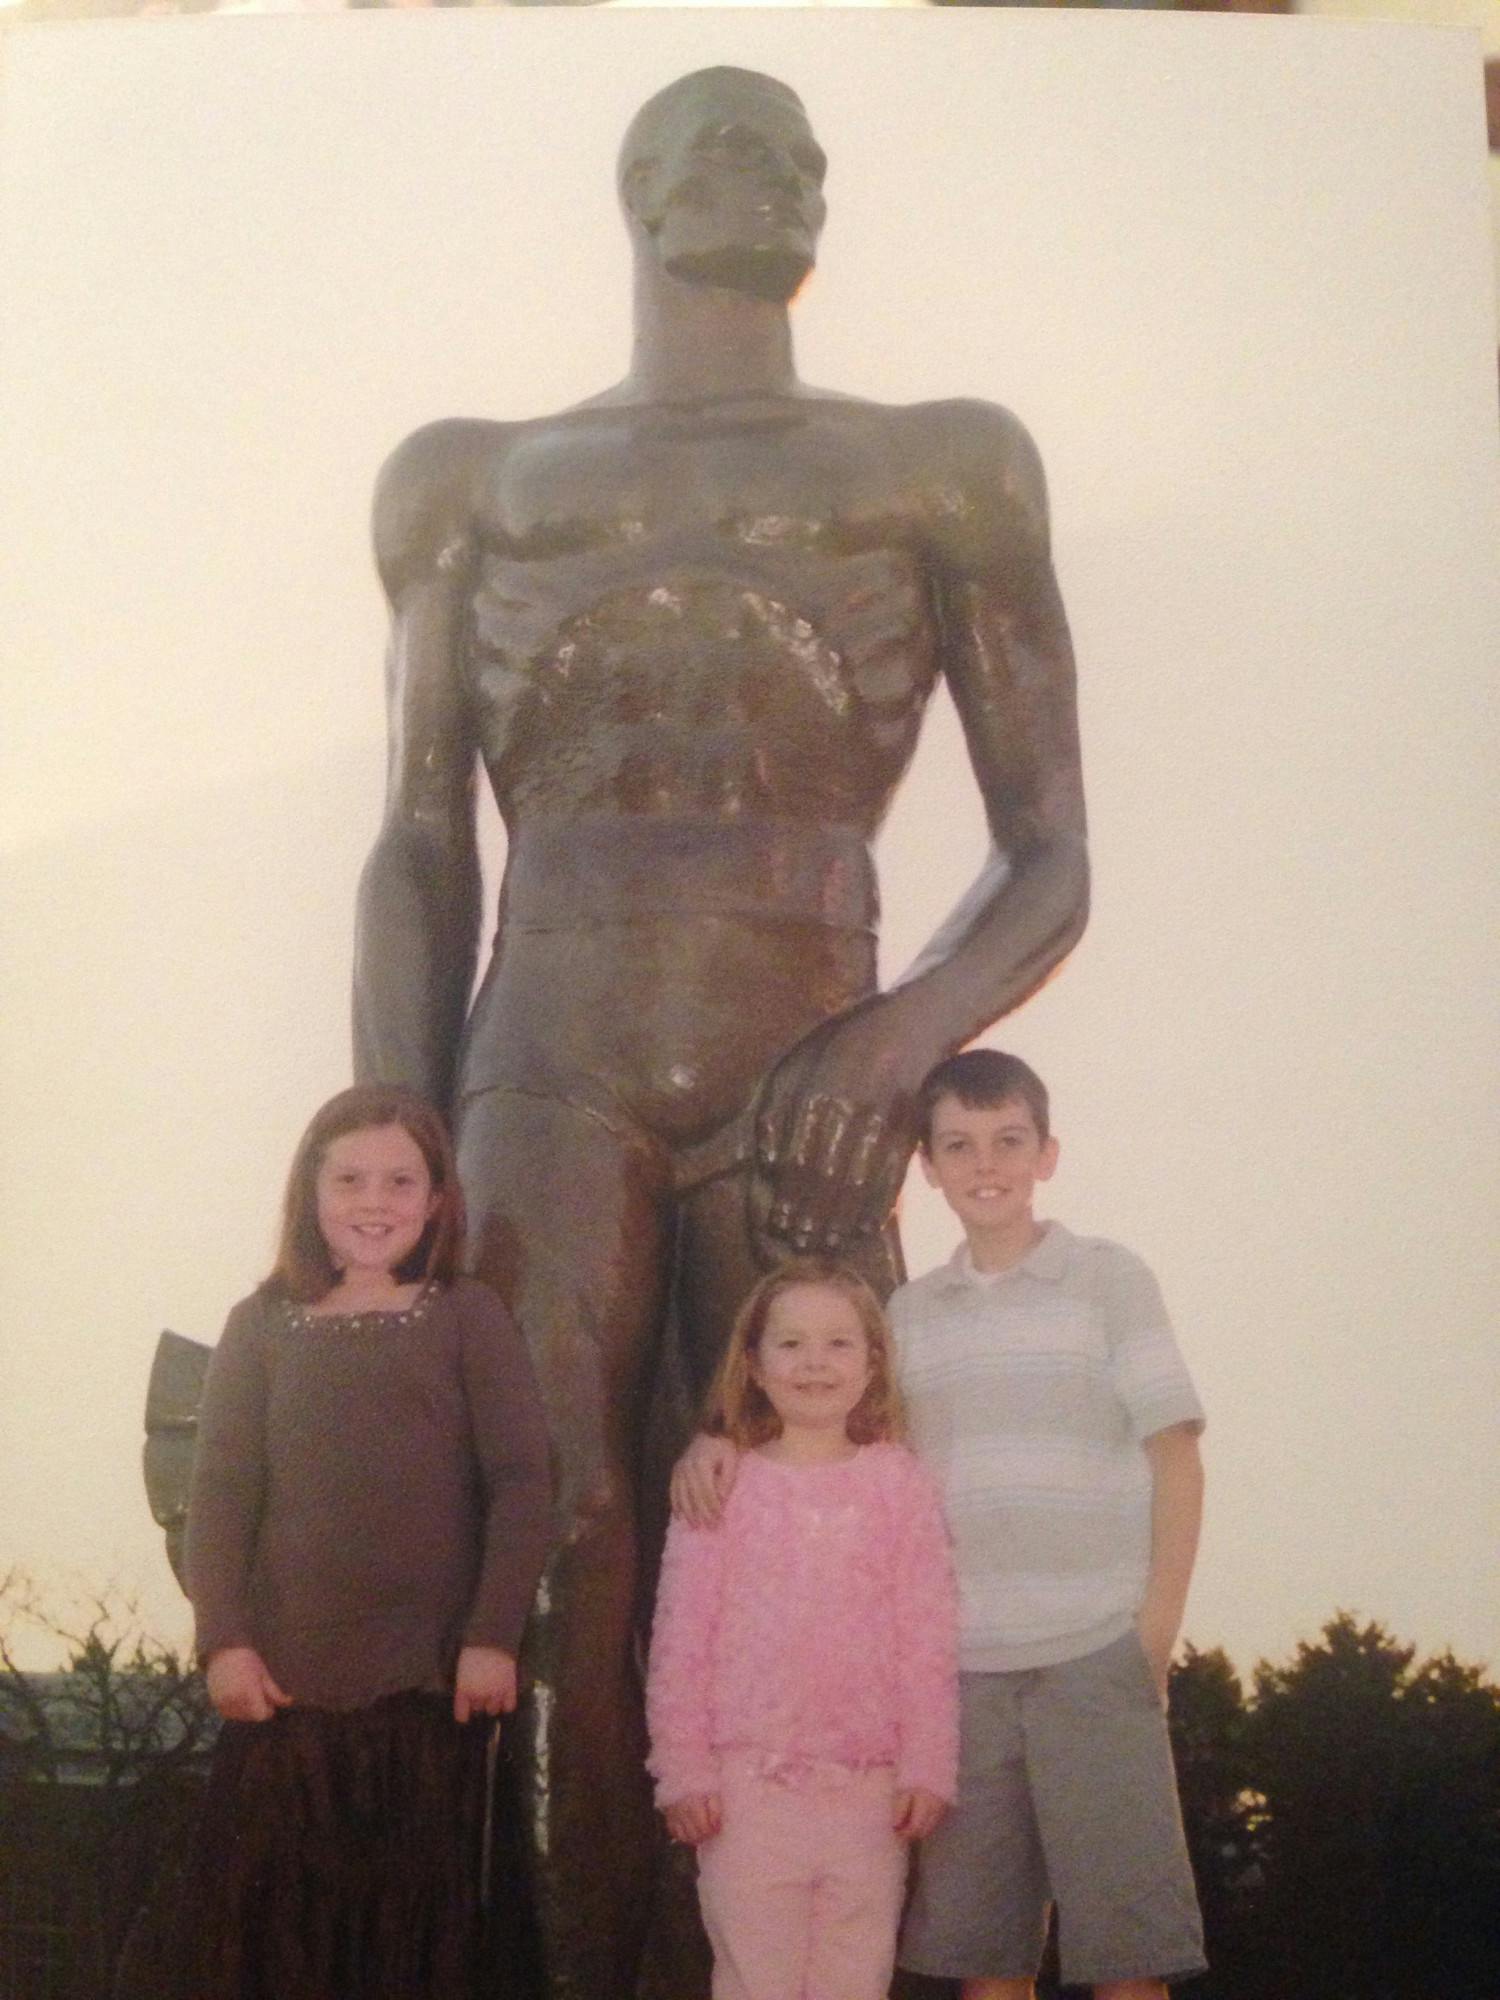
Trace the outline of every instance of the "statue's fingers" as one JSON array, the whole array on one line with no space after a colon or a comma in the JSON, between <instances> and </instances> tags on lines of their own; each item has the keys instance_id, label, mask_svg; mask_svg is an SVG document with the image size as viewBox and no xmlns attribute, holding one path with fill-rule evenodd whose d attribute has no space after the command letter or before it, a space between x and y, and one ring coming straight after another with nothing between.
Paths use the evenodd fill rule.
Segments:
<instances>
[{"instance_id":1,"label":"statue's fingers","mask_svg":"<svg viewBox=\"0 0 1500 2000\"><path fill-rule=\"evenodd\" d=\"M843 1099L829 1096L822 1099L812 1163L825 1183L841 1182L848 1173L851 1149L858 1126L854 1106Z\"/></svg>"},{"instance_id":2,"label":"statue's fingers","mask_svg":"<svg viewBox=\"0 0 1500 2000\"><path fill-rule=\"evenodd\" d=\"M786 1162L793 1170L803 1172L816 1168L821 1133L830 1101L825 1093L814 1093L801 1100L797 1108Z\"/></svg>"},{"instance_id":3,"label":"statue's fingers","mask_svg":"<svg viewBox=\"0 0 1500 2000\"><path fill-rule=\"evenodd\" d=\"M763 1169L770 1171L783 1166L792 1148L803 1101L796 1069L786 1062L771 1075L763 1089L755 1123L757 1156Z\"/></svg>"},{"instance_id":4,"label":"statue's fingers","mask_svg":"<svg viewBox=\"0 0 1500 2000\"><path fill-rule=\"evenodd\" d=\"M877 1112L868 1113L857 1123L847 1157L846 1180L852 1195L861 1196L872 1181L878 1177L887 1128L884 1116Z\"/></svg>"},{"instance_id":5,"label":"statue's fingers","mask_svg":"<svg viewBox=\"0 0 1500 2000\"><path fill-rule=\"evenodd\" d=\"M774 1183L768 1170L758 1163L747 1174L745 1193L747 1214L752 1227L764 1227L774 1196Z\"/></svg>"},{"instance_id":6,"label":"statue's fingers","mask_svg":"<svg viewBox=\"0 0 1500 2000\"><path fill-rule=\"evenodd\" d=\"M844 1235L838 1221L855 1118L854 1107L843 1099L822 1093L809 1101L800 1129L796 1174L788 1179L789 1231L792 1246L800 1251L832 1250Z\"/></svg>"},{"instance_id":7,"label":"statue's fingers","mask_svg":"<svg viewBox=\"0 0 1500 2000\"><path fill-rule=\"evenodd\" d=\"M783 1254L790 1212L786 1200L779 1192L777 1183L767 1170L753 1171L748 1178L745 1202L747 1230L753 1255L760 1268L769 1270Z\"/></svg>"},{"instance_id":8,"label":"statue's fingers","mask_svg":"<svg viewBox=\"0 0 1500 2000\"><path fill-rule=\"evenodd\" d=\"M865 1113L856 1121L845 1154L844 1171L840 1177L835 1204L830 1211L829 1224L842 1241L868 1234L880 1225L888 1212L889 1202L883 1200L886 1122L880 1113Z\"/></svg>"},{"instance_id":9,"label":"statue's fingers","mask_svg":"<svg viewBox=\"0 0 1500 2000\"><path fill-rule=\"evenodd\" d=\"M756 1119L756 1155L759 1166L766 1171L773 1169L779 1162L782 1152L782 1109L773 1095L761 1108Z\"/></svg>"},{"instance_id":10,"label":"statue's fingers","mask_svg":"<svg viewBox=\"0 0 1500 2000\"><path fill-rule=\"evenodd\" d=\"M784 1241L791 1236L795 1205L793 1195L778 1181L774 1188L764 1216L763 1225L768 1234L779 1241Z\"/></svg>"},{"instance_id":11,"label":"statue's fingers","mask_svg":"<svg viewBox=\"0 0 1500 2000\"><path fill-rule=\"evenodd\" d=\"M807 1101L806 1086L810 1071L811 1053L807 1045L801 1045L783 1058L763 1085L755 1122L757 1155L763 1168L769 1170L783 1167L795 1148Z\"/></svg>"},{"instance_id":12,"label":"statue's fingers","mask_svg":"<svg viewBox=\"0 0 1500 2000\"><path fill-rule=\"evenodd\" d=\"M804 1100L797 1108L787 1144L772 1177L773 1193L766 1219L767 1230L781 1243L799 1251L807 1248L811 1191L816 1182L812 1162L817 1150L820 1114L819 1099Z\"/></svg>"},{"instance_id":13,"label":"statue's fingers","mask_svg":"<svg viewBox=\"0 0 1500 2000\"><path fill-rule=\"evenodd\" d=\"M777 1156L771 1164L762 1160L749 1175L746 1198L747 1217L753 1240L760 1244L763 1261L771 1262L784 1253L784 1245L791 1232L798 1175L789 1151L782 1146L773 1148Z\"/></svg>"},{"instance_id":14,"label":"statue's fingers","mask_svg":"<svg viewBox=\"0 0 1500 2000\"><path fill-rule=\"evenodd\" d=\"M762 1117L758 1148L765 1194L754 1199L753 1221L782 1255L787 1247L800 1254L829 1247L830 1222L840 1198L855 1115L852 1104L827 1092L815 1092L796 1103L788 1120L772 1126L770 1117ZM766 1160L767 1149L775 1156Z\"/></svg>"}]
</instances>

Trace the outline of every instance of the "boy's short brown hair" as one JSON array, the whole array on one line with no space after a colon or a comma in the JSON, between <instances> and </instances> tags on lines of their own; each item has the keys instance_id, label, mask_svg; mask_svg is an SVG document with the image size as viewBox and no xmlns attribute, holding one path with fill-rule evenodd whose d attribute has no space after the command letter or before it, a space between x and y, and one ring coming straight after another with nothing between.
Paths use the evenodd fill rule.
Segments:
<instances>
[{"instance_id":1,"label":"boy's short brown hair","mask_svg":"<svg viewBox=\"0 0 1500 2000\"><path fill-rule=\"evenodd\" d=\"M939 1062L925 1077L918 1091L917 1110L920 1149L930 1156L934 1110L941 1097L954 1096L969 1109L993 1108L1005 1101L1021 1102L1029 1110L1041 1142L1050 1138L1050 1111L1048 1091L1039 1076L1019 1057L990 1048L969 1049Z\"/></svg>"}]
</instances>

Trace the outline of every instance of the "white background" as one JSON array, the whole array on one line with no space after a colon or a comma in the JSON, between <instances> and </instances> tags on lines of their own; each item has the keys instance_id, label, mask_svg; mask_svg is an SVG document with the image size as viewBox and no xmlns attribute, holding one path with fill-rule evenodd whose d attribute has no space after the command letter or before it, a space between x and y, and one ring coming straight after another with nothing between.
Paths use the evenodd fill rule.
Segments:
<instances>
[{"instance_id":1,"label":"white background","mask_svg":"<svg viewBox=\"0 0 1500 2000\"><path fill-rule=\"evenodd\" d=\"M309 1111L347 1078L346 997L354 883L380 814L382 608L367 552L368 489L384 452L429 417L534 415L592 392L621 372L628 342L628 260L611 193L618 135L645 95L690 67L729 59L798 87L832 159L823 265L796 318L807 378L890 401L975 393L1014 407L1039 439L1052 481L1058 565L1076 637L1098 893L1091 930L1062 975L1001 1033L1052 1080L1064 1159L1048 1207L1138 1248L1158 1267L1210 1411L1210 1518L1187 1631L1250 1666L1349 1606L1422 1646L1500 1662L1500 1606L1489 1579L1499 1523L1495 1088L1495 356L1477 56L1471 35L1310 21L1094 14L587 14L543 11L98 24L9 35L3 111L5 722L3 1225L2 1547L60 1590L70 1576L134 1587L164 1633L185 1622L143 1503L136 1458L146 1370L160 1326L212 1340L228 1304L265 1269L285 1160ZM908 959L978 865L982 823L950 714L937 708L882 850L890 969ZM951 1232L923 1195L907 1203L912 1265L944 1255Z\"/></svg>"}]
</instances>

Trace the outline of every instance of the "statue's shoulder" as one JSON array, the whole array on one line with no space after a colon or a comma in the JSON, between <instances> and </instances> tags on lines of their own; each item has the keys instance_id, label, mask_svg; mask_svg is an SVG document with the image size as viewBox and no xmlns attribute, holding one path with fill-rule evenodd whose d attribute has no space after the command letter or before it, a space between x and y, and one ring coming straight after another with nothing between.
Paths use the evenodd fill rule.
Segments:
<instances>
[{"instance_id":1,"label":"statue's shoulder","mask_svg":"<svg viewBox=\"0 0 1500 2000\"><path fill-rule=\"evenodd\" d=\"M904 413L919 434L918 459L938 490L960 500L957 518L970 520L987 537L999 529L1045 546L1048 534L1048 506L1046 480L1041 456L1026 425L1008 408L976 398L954 398L909 405Z\"/></svg>"},{"instance_id":2,"label":"statue's shoulder","mask_svg":"<svg viewBox=\"0 0 1500 2000\"><path fill-rule=\"evenodd\" d=\"M446 419L427 424L407 437L388 457L377 476L373 507L373 536L377 561L388 588L394 591L413 570L424 570L448 551L470 540L479 499L516 426L482 419Z\"/></svg>"},{"instance_id":3,"label":"statue's shoulder","mask_svg":"<svg viewBox=\"0 0 1500 2000\"><path fill-rule=\"evenodd\" d=\"M905 405L905 416L927 437L934 452L940 452L957 467L972 468L977 475L1041 471L1041 457L1026 425L1009 408L978 398L950 398Z\"/></svg>"}]
</instances>

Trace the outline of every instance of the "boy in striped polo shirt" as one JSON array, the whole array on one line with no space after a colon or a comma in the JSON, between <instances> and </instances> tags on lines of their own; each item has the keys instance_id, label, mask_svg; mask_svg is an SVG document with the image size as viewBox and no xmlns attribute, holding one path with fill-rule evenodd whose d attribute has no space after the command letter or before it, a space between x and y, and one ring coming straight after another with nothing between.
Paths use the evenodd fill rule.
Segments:
<instances>
[{"instance_id":1,"label":"boy in striped polo shirt","mask_svg":"<svg viewBox=\"0 0 1500 2000\"><path fill-rule=\"evenodd\" d=\"M1204 1420L1151 1273L1130 1251L1035 1219L1032 1194L1058 1161L1045 1086L1017 1057L973 1049L936 1066L921 1089L921 1162L963 1226L965 1240L950 1263L900 1288L889 1301L913 1445L943 1485L960 1583L961 1755L957 1807L923 1847L899 1957L908 1970L962 1982L964 2000L1031 2000L1050 1900L1057 1902L1063 1981L1092 1986L1099 2000L1159 2000L1166 1980L1203 1970L1201 1927L1183 1839L1164 1713L1166 1681L1196 1551L1203 1481L1197 1441Z\"/></svg>"}]
</instances>

